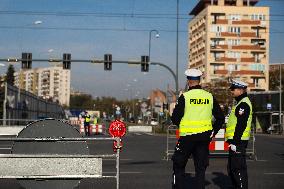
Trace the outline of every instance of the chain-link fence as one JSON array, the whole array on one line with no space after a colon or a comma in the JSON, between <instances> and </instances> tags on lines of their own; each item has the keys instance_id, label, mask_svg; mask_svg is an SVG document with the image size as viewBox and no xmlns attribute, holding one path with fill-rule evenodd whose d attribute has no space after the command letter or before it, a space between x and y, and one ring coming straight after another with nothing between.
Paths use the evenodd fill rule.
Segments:
<instances>
[{"instance_id":1,"label":"chain-link fence","mask_svg":"<svg viewBox=\"0 0 284 189\"><path fill-rule=\"evenodd\" d=\"M1 98L0 102L1 106L0 113L1 118L3 118L3 121L1 121L1 125L21 125L21 122L18 120L33 120L45 118L49 118L64 119L65 115L63 107L57 103L48 101L41 98L29 92L20 89L14 86L9 85L5 83L5 86L1 88L0 93Z\"/></svg>"}]
</instances>

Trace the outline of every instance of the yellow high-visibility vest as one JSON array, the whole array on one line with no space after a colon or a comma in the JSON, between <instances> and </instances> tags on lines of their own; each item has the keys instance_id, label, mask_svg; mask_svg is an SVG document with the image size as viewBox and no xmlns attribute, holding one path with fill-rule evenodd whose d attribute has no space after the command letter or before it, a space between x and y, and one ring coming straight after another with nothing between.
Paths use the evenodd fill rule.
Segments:
<instances>
[{"instance_id":1,"label":"yellow high-visibility vest","mask_svg":"<svg viewBox=\"0 0 284 189\"><path fill-rule=\"evenodd\" d=\"M90 122L90 115L86 115L85 118L85 122Z\"/></svg>"},{"instance_id":2,"label":"yellow high-visibility vest","mask_svg":"<svg viewBox=\"0 0 284 189\"><path fill-rule=\"evenodd\" d=\"M212 94L202 89L192 89L194 90L190 90L187 92L183 93L185 100L185 104L184 115L182 119L181 120L179 128L180 136L184 136L189 135L200 133L207 131L212 130L212 116L213 102L213 98Z\"/></svg>"},{"instance_id":3,"label":"yellow high-visibility vest","mask_svg":"<svg viewBox=\"0 0 284 189\"><path fill-rule=\"evenodd\" d=\"M246 128L242 135L241 140L249 140L251 131L252 113L252 106L251 102L247 96L240 101L238 103L236 106L233 106L232 110L229 116L228 122L226 126L226 130L225 135L226 140L231 139L233 139L235 131L235 130L237 123L237 118L235 114L235 110L238 105L243 102L247 103L248 104L250 108L250 112L249 117L248 119Z\"/></svg>"}]
</instances>

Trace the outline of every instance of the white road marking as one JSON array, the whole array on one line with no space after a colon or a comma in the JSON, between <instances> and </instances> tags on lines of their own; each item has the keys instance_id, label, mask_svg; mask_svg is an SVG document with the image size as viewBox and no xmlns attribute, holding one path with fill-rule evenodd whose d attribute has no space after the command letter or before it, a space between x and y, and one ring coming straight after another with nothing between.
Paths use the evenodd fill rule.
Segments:
<instances>
[{"instance_id":1,"label":"white road marking","mask_svg":"<svg viewBox=\"0 0 284 189\"><path fill-rule=\"evenodd\" d=\"M284 175L284 172L280 173L263 173L266 175Z\"/></svg>"},{"instance_id":2,"label":"white road marking","mask_svg":"<svg viewBox=\"0 0 284 189\"><path fill-rule=\"evenodd\" d=\"M13 148L9 147L0 147L0 150L11 150Z\"/></svg>"},{"instance_id":3,"label":"white road marking","mask_svg":"<svg viewBox=\"0 0 284 189\"><path fill-rule=\"evenodd\" d=\"M103 161L115 161L117 159L103 159ZM120 159L120 161L131 161L133 159Z\"/></svg>"},{"instance_id":4,"label":"white road marking","mask_svg":"<svg viewBox=\"0 0 284 189\"><path fill-rule=\"evenodd\" d=\"M254 161L259 162L268 162L268 160L261 160L257 159L259 160L246 160L249 162L256 162Z\"/></svg>"},{"instance_id":5,"label":"white road marking","mask_svg":"<svg viewBox=\"0 0 284 189\"><path fill-rule=\"evenodd\" d=\"M141 174L144 172L131 172L123 171L125 172L120 172L120 174ZM102 172L105 174L114 174L117 172Z\"/></svg>"}]
</instances>

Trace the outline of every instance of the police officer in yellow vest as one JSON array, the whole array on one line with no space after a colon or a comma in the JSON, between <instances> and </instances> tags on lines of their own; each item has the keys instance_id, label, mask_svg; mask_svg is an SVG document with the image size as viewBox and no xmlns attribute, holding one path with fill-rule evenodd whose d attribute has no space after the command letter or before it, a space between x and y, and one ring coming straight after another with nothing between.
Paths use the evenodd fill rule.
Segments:
<instances>
[{"instance_id":1,"label":"police officer in yellow vest","mask_svg":"<svg viewBox=\"0 0 284 189\"><path fill-rule=\"evenodd\" d=\"M91 116L89 115L87 111L85 111L85 113L83 117L84 119L84 126L85 136L90 136L90 120Z\"/></svg>"},{"instance_id":2,"label":"police officer in yellow vest","mask_svg":"<svg viewBox=\"0 0 284 189\"><path fill-rule=\"evenodd\" d=\"M236 80L232 80L231 88L231 92L237 103L234 107L233 105L226 127L225 137L227 141L230 145L229 146L228 173L231 179L234 188L239 189L248 189L248 178L246 160L246 150L250 136L251 131L252 113L252 106L251 102L248 97L246 92L247 84L241 81Z\"/></svg>"},{"instance_id":3,"label":"police officer in yellow vest","mask_svg":"<svg viewBox=\"0 0 284 189\"><path fill-rule=\"evenodd\" d=\"M211 140L218 132L225 120L224 115L218 103L212 94L202 89L200 85L200 79L202 72L196 69L188 69L184 72L187 77L189 90L181 95L178 99L178 103L176 105L171 118L172 122L179 127L180 137L176 146L174 154L172 158L173 164L173 181L172 185L173 189L181 189L190 188L201 189L205 188L205 173L206 169L209 164L209 158L208 160L209 150L208 145ZM195 185L190 187L185 181L185 169L188 159L192 155L193 157L197 181ZM212 126L212 114L216 120Z\"/></svg>"}]
</instances>

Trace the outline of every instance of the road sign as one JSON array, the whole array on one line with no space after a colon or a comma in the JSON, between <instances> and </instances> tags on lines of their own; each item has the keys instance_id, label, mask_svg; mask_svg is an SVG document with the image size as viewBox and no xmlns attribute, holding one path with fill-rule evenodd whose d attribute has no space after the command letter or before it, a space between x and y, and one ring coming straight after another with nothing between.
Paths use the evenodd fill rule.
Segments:
<instances>
[{"instance_id":1,"label":"road sign","mask_svg":"<svg viewBox=\"0 0 284 189\"><path fill-rule=\"evenodd\" d=\"M125 123L119 120L114 120L116 121L113 121L110 123L109 132L112 137L120 137L120 138L124 136L126 133L126 128Z\"/></svg>"}]
</instances>

